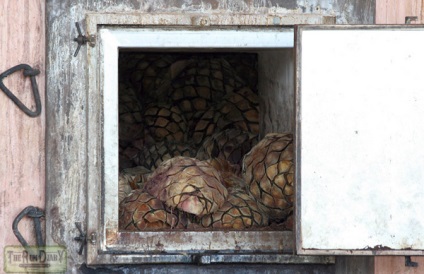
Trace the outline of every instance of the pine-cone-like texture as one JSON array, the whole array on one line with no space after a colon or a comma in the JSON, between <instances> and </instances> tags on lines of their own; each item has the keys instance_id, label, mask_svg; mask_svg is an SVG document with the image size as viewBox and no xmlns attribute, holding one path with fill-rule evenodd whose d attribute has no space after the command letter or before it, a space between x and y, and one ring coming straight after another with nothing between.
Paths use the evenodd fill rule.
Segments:
<instances>
[{"instance_id":1,"label":"pine-cone-like texture","mask_svg":"<svg viewBox=\"0 0 424 274\"><path fill-rule=\"evenodd\" d=\"M172 88L169 95L173 102L181 109L188 121L191 121L195 114L200 112L204 112L216 103L220 101L225 94L244 85L243 81L237 77L236 72L226 60L210 54L204 54L189 57L190 63L185 66L183 70L172 80Z\"/></svg>"},{"instance_id":2,"label":"pine-cone-like texture","mask_svg":"<svg viewBox=\"0 0 424 274\"><path fill-rule=\"evenodd\" d=\"M133 88L124 82L120 82L119 85L119 136L120 140L127 141L131 141L135 139L143 138L143 123L142 110L139 101Z\"/></svg>"},{"instance_id":3,"label":"pine-cone-like texture","mask_svg":"<svg viewBox=\"0 0 424 274\"><path fill-rule=\"evenodd\" d=\"M163 162L177 156L194 157L196 153L195 148L189 144L173 142L159 142L149 146L144 146L138 153L136 157L134 157L134 162L138 165L143 166L151 170L155 169Z\"/></svg>"},{"instance_id":4,"label":"pine-cone-like texture","mask_svg":"<svg viewBox=\"0 0 424 274\"><path fill-rule=\"evenodd\" d=\"M264 226L268 225L268 216L262 212L254 198L252 197L243 190L239 189L234 189L229 195L227 200L221 208L217 212L203 216L199 221L203 227L208 227L224 229L244 229Z\"/></svg>"},{"instance_id":5,"label":"pine-cone-like texture","mask_svg":"<svg viewBox=\"0 0 424 274\"><path fill-rule=\"evenodd\" d=\"M119 194L119 202L121 202L124 198L130 194L132 190L138 189L142 189L151 171L146 168L141 166L136 166L138 167L123 169L119 174L118 182Z\"/></svg>"},{"instance_id":6,"label":"pine-cone-like texture","mask_svg":"<svg viewBox=\"0 0 424 274\"><path fill-rule=\"evenodd\" d=\"M144 113L145 125L145 144L154 144L157 142L165 141L182 142L186 141L187 123L185 119L177 106L163 104L151 105L147 107Z\"/></svg>"},{"instance_id":7,"label":"pine-cone-like texture","mask_svg":"<svg viewBox=\"0 0 424 274\"><path fill-rule=\"evenodd\" d=\"M143 103L148 104L156 100L164 95L158 92L159 88L164 85L164 82L170 82L172 78L170 67L176 62L179 56L174 54L152 53L135 53L121 52L119 59L119 77L133 86Z\"/></svg>"},{"instance_id":8,"label":"pine-cone-like texture","mask_svg":"<svg viewBox=\"0 0 424 274\"><path fill-rule=\"evenodd\" d=\"M217 110L221 115L220 119L216 121L219 129L235 128L257 134L259 133L259 97L254 91L247 87L241 89L227 94L217 108Z\"/></svg>"},{"instance_id":9,"label":"pine-cone-like texture","mask_svg":"<svg viewBox=\"0 0 424 274\"><path fill-rule=\"evenodd\" d=\"M134 231L141 230L151 230L177 228L187 228L188 221L185 215L177 210L172 210L166 207L161 201L140 189L135 190L120 203L119 210L119 226L120 230Z\"/></svg>"},{"instance_id":10,"label":"pine-cone-like texture","mask_svg":"<svg viewBox=\"0 0 424 274\"><path fill-rule=\"evenodd\" d=\"M247 183L248 192L258 201L258 203L269 216L271 220L277 221L286 219L293 211L294 195L294 182L293 141L293 135L288 133L279 134L273 133L265 136L245 157L243 163L243 175Z\"/></svg>"},{"instance_id":11,"label":"pine-cone-like texture","mask_svg":"<svg viewBox=\"0 0 424 274\"><path fill-rule=\"evenodd\" d=\"M212 158L204 161L213 167L219 172L222 177L222 181L224 185L229 191L233 189L246 189L246 182L242 177L241 170L240 166L232 164L225 159L217 158Z\"/></svg>"},{"instance_id":12,"label":"pine-cone-like texture","mask_svg":"<svg viewBox=\"0 0 424 274\"><path fill-rule=\"evenodd\" d=\"M195 113L192 120L192 125L190 126L189 137L195 144L200 145L210 136L228 129L236 129L256 135L259 133L259 97L253 90L247 87L245 87L236 91L228 93L215 104L210 107L207 111Z\"/></svg>"},{"instance_id":13,"label":"pine-cone-like texture","mask_svg":"<svg viewBox=\"0 0 424 274\"><path fill-rule=\"evenodd\" d=\"M185 212L200 216L217 211L224 203L228 194L227 190L222 183L222 178L215 168L205 162L200 161L194 158L182 157L175 157L160 164L146 183L144 189L153 196L164 202L168 206L172 208L177 208Z\"/></svg>"},{"instance_id":14,"label":"pine-cone-like texture","mask_svg":"<svg viewBox=\"0 0 424 274\"><path fill-rule=\"evenodd\" d=\"M213 158L217 158L226 160L232 164L239 165L237 166L241 167L244 155L250 151L254 145L256 145L258 141L258 135L252 133L237 129L228 129L221 132L219 132L207 138L202 145L202 146L198 151L196 158L203 160Z\"/></svg>"}]
</instances>

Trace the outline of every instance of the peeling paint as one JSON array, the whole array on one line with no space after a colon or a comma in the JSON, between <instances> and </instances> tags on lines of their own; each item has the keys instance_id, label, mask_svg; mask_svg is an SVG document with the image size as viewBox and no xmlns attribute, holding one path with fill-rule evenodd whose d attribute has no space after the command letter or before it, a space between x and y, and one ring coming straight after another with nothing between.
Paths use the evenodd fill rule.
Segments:
<instances>
[{"instance_id":1,"label":"peeling paint","mask_svg":"<svg viewBox=\"0 0 424 274\"><path fill-rule=\"evenodd\" d=\"M72 57L77 45L73 40L77 34L74 22L80 22L85 34L85 22L87 13L107 12L116 13L138 13L143 12L147 14L196 12L200 14L235 14L271 15L270 25L277 22L282 15L304 14L321 15L337 15L337 23L366 23L374 21L374 0L369 0L354 4L353 10L344 11L346 0L325 1L281 0L226 0L175 0L171 1L157 0L130 0L126 1L114 0L101 1L87 0L64 1L60 0L46 0L48 32L47 33L47 108L46 112L48 125L46 140L47 162L47 206L49 215L47 219L47 233L50 241L67 243L68 249L68 269L75 269L75 265L84 263L85 258L76 254L79 245L72 240L76 233L75 220L85 223L87 216L86 203L93 202L84 198L87 192L86 183L93 183L93 178L100 177L98 173L86 170L88 165L101 166L102 162L100 144L88 138L100 125L89 128L86 121L89 116L99 120L98 114L93 113L93 102L98 94L87 95L88 70L87 50L84 45L78 56ZM156 249L157 240L142 248ZM62 142L60 136L66 136L66 142ZM161 239L160 244L164 244Z\"/></svg>"}]
</instances>

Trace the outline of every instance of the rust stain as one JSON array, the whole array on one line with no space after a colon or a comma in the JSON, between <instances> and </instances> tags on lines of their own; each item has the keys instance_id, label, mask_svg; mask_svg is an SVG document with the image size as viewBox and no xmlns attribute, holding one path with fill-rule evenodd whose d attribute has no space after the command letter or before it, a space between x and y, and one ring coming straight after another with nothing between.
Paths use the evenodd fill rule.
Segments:
<instances>
[{"instance_id":1,"label":"rust stain","mask_svg":"<svg viewBox=\"0 0 424 274\"><path fill-rule=\"evenodd\" d=\"M393 249L387 246L379 245L375 245L374 247L370 247L368 246L363 249L367 250L389 250Z\"/></svg>"}]
</instances>

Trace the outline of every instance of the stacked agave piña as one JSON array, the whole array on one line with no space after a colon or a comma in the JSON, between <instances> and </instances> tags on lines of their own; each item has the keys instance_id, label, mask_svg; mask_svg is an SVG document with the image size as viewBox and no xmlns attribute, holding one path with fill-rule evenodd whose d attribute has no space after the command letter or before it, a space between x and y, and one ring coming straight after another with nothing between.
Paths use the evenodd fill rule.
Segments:
<instances>
[{"instance_id":1,"label":"stacked agave pi\u00f1a","mask_svg":"<svg viewBox=\"0 0 424 274\"><path fill-rule=\"evenodd\" d=\"M120 172L118 180L119 196L119 202L121 202L124 198L130 194L132 190L143 188L144 184L147 180L149 173L150 175L150 170L142 166L136 166L138 167L124 169Z\"/></svg>"},{"instance_id":2,"label":"stacked agave pi\u00f1a","mask_svg":"<svg viewBox=\"0 0 424 274\"><path fill-rule=\"evenodd\" d=\"M148 229L186 228L188 221L187 216L178 211L173 211L167 207L158 199L146 192L140 189L135 190L120 203L119 214L119 228L125 230L134 231Z\"/></svg>"},{"instance_id":3,"label":"stacked agave pi\u00f1a","mask_svg":"<svg viewBox=\"0 0 424 274\"><path fill-rule=\"evenodd\" d=\"M275 133L266 135L244 158L243 167L243 171L244 177L247 183L247 188L249 192L258 202L263 211L266 212L270 219L276 221L283 221L292 214L294 199L294 183L293 144L293 138L292 134L279 134Z\"/></svg>"},{"instance_id":4,"label":"stacked agave pi\u00f1a","mask_svg":"<svg viewBox=\"0 0 424 274\"><path fill-rule=\"evenodd\" d=\"M174 54L148 54L134 53L119 59L122 63L119 99L120 119L120 164L119 191L120 198L119 219L120 229L128 230L161 229L183 229L196 227L226 229L246 229L266 226L272 221L283 221L290 215L293 205L293 168L292 137L288 134L270 134L258 143L259 123L259 101L256 89L255 57L247 55L228 54L225 58L211 54L196 55Z\"/></svg>"},{"instance_id":5,"label":"stacked agave pi\u00f1a","mask_svg":"<svg viewBox=\"0 0 424 274\"><path fill-rule=\"evenodd\" d=\"M228 195L227 189L222 183L222 177L213 166L194 158L184 157L179 156L166 161L159 165L145 185L144 190L165 203L168 207L176 209L199 216L201 216L215 212L223 205Z\"/></svg>"},{"instance_id":6,"label":"stacked agave pi\u00f1a","mask_svg":"<svg viewBox=\"0 0 424 274\"><path fill-rule=\"evenodd\" d=\"M239 176L240 171L236 165L233 165L224 159L215 158L206 161L222 173L223 181L229 192L226 202L214 213L206 215L199 219L200 225L204 227L235 229L243 229L264 226L268 224L268 218L258 206L253 197L246 192L246 188L245 181Z\"/></svg>"},{"instance_id":7,"label":"stacked agave pi\u00f1a","mask_svg":"<svg viewBox=\"0 0 424 274\"><path fill-rule=\"evenodd\" d=\"M217 212L202 217L199 221L201 226L206 227L234 229L242 229L260 227L268 224L268 217L259 208L255 199L243 190L239 189L233 189L229 194L227 201L224 204Z\"/></svg>"}]
</instances>

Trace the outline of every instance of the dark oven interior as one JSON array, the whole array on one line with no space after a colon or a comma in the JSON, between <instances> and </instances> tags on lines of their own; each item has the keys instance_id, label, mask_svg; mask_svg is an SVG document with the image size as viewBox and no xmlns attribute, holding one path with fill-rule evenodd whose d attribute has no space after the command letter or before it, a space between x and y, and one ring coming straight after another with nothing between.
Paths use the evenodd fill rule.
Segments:
<instances>
[{"instance_id":1,"label":"dark oven interior","mask_svg":"<svg viewBox=\"0 0 424 274\"><path fill-rule=\"evenodd\" d=\"M278 99L270 101L267 90L277 93L282 93L270 76L261 76L260 70L284 70L272 64L272 59L282 53L235 52L148 52L121 50L119 56L119 225L120 231L177 230L244 230L255 229L292 230L294 193L293 135L289 130L282 130L278 126L285 111L278 111ZM271 59L271 64L262 65L260 61Z\"/></svg>"}]
</instances>

